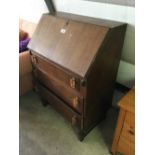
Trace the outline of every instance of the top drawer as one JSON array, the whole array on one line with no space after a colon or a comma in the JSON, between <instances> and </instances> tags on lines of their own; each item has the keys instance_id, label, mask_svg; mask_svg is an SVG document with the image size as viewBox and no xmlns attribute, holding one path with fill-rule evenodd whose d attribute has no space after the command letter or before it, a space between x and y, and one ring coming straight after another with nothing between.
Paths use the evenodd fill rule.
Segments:
<instances>
[{"instance_id":1,"label":"top drawer","mask_svg":"<svg viewBox=\"0 0 155 155\"><path fill-rule=\"evenodd\" d=\"M54 64L51 65L48 61L43 58L40 57L33 54L32 53L31 58L32 62L34 66L40 70L44 71L48 76L56 80L56 81L60 81L64 83L65 85L70 87L71 88L75 90L80 91L80 79L76 76L71 74L71 73L64 70L58 66L57 66Z\"/></svg>"}]
</instances>

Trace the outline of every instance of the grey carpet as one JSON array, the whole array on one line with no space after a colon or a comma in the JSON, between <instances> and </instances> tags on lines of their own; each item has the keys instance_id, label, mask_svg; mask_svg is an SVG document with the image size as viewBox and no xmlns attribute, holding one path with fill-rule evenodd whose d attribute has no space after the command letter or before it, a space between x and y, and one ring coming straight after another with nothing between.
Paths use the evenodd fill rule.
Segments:
<instances>
[{"instance_id":1,"label":"grey carpet","mask_svg":"<svg viewBox=\"0 0 155 155\"><path fill-rule=\"evenodd\" d=\"M37 94L33 92L29 92L23 96L19 100L20 104L19 109L19 118L20 126L19 124L20 129L19 136L20 147L19 154L22 155L110 155L109 149L110 149L112 141L114 130L116 123L118 112L119 111L115 108L110 109L106 118L103 122L92 130L85 138L83 142L80 142L77 138L69 122L66 120L50 106L43 107L39 98ZM118 99L118 97L115 98Z\"/></svg>"}]
</instances>

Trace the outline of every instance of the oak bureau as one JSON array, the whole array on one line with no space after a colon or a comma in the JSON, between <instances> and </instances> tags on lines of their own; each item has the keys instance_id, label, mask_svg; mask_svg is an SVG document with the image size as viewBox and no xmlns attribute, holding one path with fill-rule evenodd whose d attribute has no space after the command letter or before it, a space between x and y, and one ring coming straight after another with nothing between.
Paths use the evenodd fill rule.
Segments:
<instances>
[{"instance_id":1,"label":"oak bureau","mask_svg":"<svg viewBox=\"0 0 155 155\"><path fill-rule=\"evenodd\" d=\"M115 132L111 149L111 151L113 155L117 155L118 153L124 155L135 155L135 89L134 87L120 100L118 106L119 104L120 110L119 115Z\"/></svg>"},{"instance_id":2,"label":"oak bureau","mask_svg":"<svg viewBox=\"0 0 155 155\"><path fill-rule=\"evenodd\" d=\"M81 16L59 12L54 14L43 14L28 46L30 51L33 68L34 82L36 91L37 91L44 103L48 102L60 113L71 122L73 128L78 137L81 142L88 132L104 118L107 111L111 105L115 82L121 55L121 53L127 24L123 23Z\"/></svg>"}]
</instances>

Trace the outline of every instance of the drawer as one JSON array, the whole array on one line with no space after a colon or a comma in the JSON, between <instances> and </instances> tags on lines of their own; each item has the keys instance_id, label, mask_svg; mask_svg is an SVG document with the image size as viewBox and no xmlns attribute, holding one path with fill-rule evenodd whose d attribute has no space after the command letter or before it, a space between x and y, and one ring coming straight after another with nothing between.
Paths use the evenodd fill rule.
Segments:
<instances>
[{"instance_id":1,"label":"drawer","mask_svg":"<svg viewBox=\"0 0 155 155\"><path fill-rule=\"evenodd\" d=\"M134 155L135 153L134 143L131 142L126 139L125 137L121 136L118 143L117 151L115 152L119 152L125 155Z\"/></svg>"},{"instance_id":2,"label":"drawer","mask_svg":"<svg viewBox=\"0 0 155 155\"><path fill-rule=\"evenodd\" d=\"M76 75L74 75L68 71L51 62L50 62L46 59L37 55L32 54L32 51L31 53L31 58L33 66L34 66L39 69L43 71L51 78L55 80L63 82L66 86L67 87L69 87L78 91L80 91L80 78Z\"/></svg>"},{"instance_id":3,"label":"drawer","mask_svg":"<svg viewBox=\"0 0 155 155\"><path fill-rule=\"evenodd\" d=\"M135 141L135 126L134 122L135 124L134 118L135 118L133 113L129 112L126 113L126 114L124 123L122 131L122 136L123 136L130 141L134 143Z\"/></svg>"},{"instance_id":4,"label":"drawer","mask_svg":"<svg viewBox=\"0 0 155 155\"><path fill-rule=\"evenodd\" d=\"M128 112L127 111L125 118L125 122L129 124L133 127L135 127L135 118L134 113Z\"/></svg>"},{"instance_id":5,"label":"drawer","mask_svg":"<svg viewBox=\"0 0 155 155\"><path fill-rule=\"evenodd\" d=\"M39 70L41 69L36 69L34 74L39 81L41 83L46 86L46 87L52 91L68 104L75 110L80 113L82 113L83 109L83 97L76 91L69 87L65 87L67 86L62 82L56 79L49 77L49 76L46 72Z\"/></svg>"},{"instance_id":6,"label":"drawer","mask_svg":"<svg viewBox=\"0 0 155 155\"><path fill-rule=\"evenodd\" d=\"M55 109L61 114L70 122L71 122L73 126L78 126L76 127L81 129L83 127L82 122L81 115L80 115L72 110L69 106L67 106L65 102L64 102L59 98L51 92L49 91L43 86L39 84L37 84L38 89L39 93L40 96L45 100L52 105L54 109Z\"/></svg>"},{"instance_id":7,"label":"drawer","mask_svg":"<svg viewBox=\"0 0 155 155\"><path fill-rule=\"evenodd\" d=\"M133 126L125 122L123 128L122 132L122 136L123 136L130 141L134 143L135 141L135 130Z\"/></svg>"}]
</instances>

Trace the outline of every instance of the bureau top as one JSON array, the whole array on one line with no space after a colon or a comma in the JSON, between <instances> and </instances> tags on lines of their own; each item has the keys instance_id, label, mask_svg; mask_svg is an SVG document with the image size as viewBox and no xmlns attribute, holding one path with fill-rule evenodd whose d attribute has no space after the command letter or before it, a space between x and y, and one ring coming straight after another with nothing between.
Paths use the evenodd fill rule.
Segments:
<instances>
[{"instance_id":1,"label":"bureau top","mask_svg":"<svg viewBox=\"0 0 155 155\"><path fill-rule=\"evenodd\" d=\"M134 113L135 111L135 88L134 87L120 100L119 105L121 108Z\"/></svg>"},{"instance_id":2,"label":"bureau top","mask_svg":"<svg viewBox=\"0 0 155 155\"><path fill-rule=\"evenodd\" d=\"M110 28L117 26L122 24L117 22L111 23L109 27L107 23L104 25L104 21L97 22L97 18L96 21L97 25L91 22L95 21L88 17L88 22L82 20L85 20L85 17L80 20L80 16L69 16L66 14L61 14L59 13L54 15L47 14L43 14L28 46L29 49L34 51L55 63L73 72L82 77L85 77L86 73L93 62L98 51L100 47L108 33Z\"/></svg>"},{"instance_id":3,"label":"bureau top","mask_svg":"<svg viewBox=\"0 0 155 155\"><path fill-rule=\"evenodd\" d=\"M62 18L70 19L73 20L81 22L93 24L106 27L111 28L113 28L124 24L126 24L121 22L109 20L96 18L92 17L85 16L81 15L72 14L63 12L55 12L55 16Z\"/></svg>"}]
</instances>

